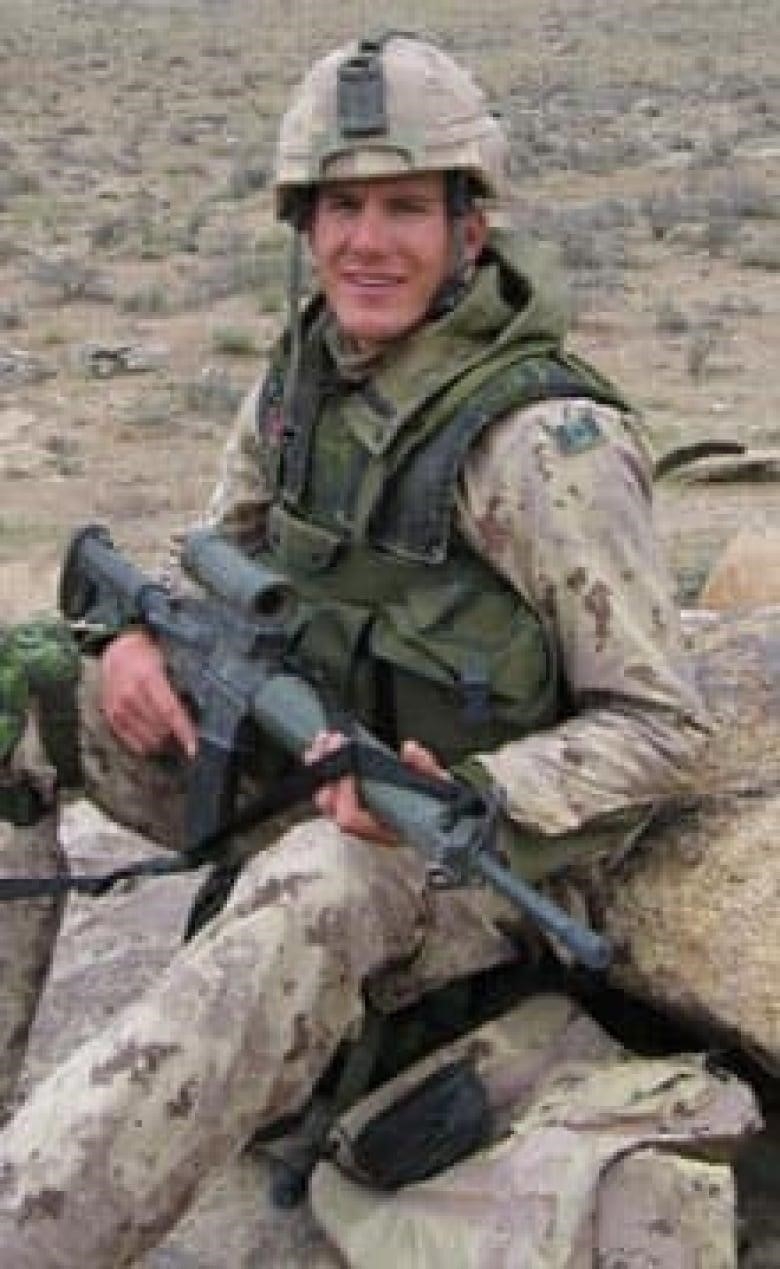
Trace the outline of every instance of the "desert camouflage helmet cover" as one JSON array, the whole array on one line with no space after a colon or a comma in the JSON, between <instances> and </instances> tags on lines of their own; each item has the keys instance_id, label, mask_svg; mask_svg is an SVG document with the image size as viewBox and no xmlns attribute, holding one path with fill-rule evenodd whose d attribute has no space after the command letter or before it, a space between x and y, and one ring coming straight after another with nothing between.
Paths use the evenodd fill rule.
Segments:
<instances>
[{"instance_id":1,"label":"desert camouflage helmet cover","mask_svg":"<svg viewBox=\"0 0 780 1269\"><path fill-rule=\"evenodd\" d=\"M363 40L337 49L315 63L295 93L290 107L282 119L276 156L275 185L277 215L282 219L293 218L299 194L324 181L404 174L420 171L462 171L474 179L488 208L500 206L508 198L508 144L503 128L488 108L484 94L468 73L438 47L414 36L393 34L374 40Z\"/></svg>"}]
</instances>

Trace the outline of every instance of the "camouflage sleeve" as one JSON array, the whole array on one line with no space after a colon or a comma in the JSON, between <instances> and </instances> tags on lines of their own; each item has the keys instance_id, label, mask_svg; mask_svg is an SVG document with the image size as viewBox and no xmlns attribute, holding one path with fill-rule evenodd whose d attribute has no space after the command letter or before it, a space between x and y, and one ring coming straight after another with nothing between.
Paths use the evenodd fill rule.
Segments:
<instances>
[{"instance_id":1,"label":"camouflage sleeve","mask_svg":"<svg viewBox=\"0 0 780 1269\"><path fill-rule=\"evenodd\" d=\"M249 549L263 540L267 509L273 493L273 481L269 466L266 441L258 426L258 402L263 383L257 383L246 396L239 410L223 452L218 480L206 508L202 523L217 529L236 543Z\"/></svg>"},{"instance_id":2,"label":"camouflage sleeve","mask_svg":"<svg viewBox=\"0 0 780 1269\"><path fill-rule=\"evenodd\" d=\"M459 502L459 525L471 544L523 595L545 622L559 656L572 714L558 725L476 757L508 795L510 815L522 826L547 835L574 831L607 815L652 806L689 785L693 764L708 733L708 721L686 663L678 615L652 520L650 459L629 418L610 407L582 400L546 402L511 415L490 429L466 460Z\"/></svg>"}]
</instances>

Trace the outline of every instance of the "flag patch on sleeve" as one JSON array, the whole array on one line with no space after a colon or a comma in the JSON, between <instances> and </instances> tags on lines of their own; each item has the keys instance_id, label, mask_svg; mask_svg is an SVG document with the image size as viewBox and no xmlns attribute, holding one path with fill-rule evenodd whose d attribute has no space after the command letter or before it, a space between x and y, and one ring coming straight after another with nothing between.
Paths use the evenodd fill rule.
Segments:
<instances>
[{"instance_id":1,"label":"flag patch on sleeve","mask_svg":"<svg viewBox=\"0 0 780 1269\"><path fill-rule=\"evenodd\" d=\"M586 451L603 441L603 434L596 418L590 409L584 408L569 417L552 429L554 438L561 455L573 455Z\"/></svg>"}]
</instances>

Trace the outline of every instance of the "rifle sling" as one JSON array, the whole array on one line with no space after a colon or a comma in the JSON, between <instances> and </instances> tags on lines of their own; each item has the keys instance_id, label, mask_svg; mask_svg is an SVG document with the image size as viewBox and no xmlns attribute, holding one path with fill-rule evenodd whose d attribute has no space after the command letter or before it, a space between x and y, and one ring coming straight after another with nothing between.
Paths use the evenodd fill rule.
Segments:
<instances>
[{"instance_id":1,"label":"rifle sling","mask_svg":"<svg viewBox=\"0 0 780 1269\"><path fill-rule=\"evenodd\" d=\"M349 739L341 748L309 764L301 765L277 782L275 786L250 801L215 831L196 844L174 855L154 856L130 863L105 873L90 875L73 875L0 877L0 901L27 900L74 891L96 897L106 894L118 883L137 878L185 873L224 860L222 849L230 838L255 826L267 819L308 799L322 786L348 774L418 791L451 805L468 797L468 791L458 781L422 775L402 765L396 756Z\"/></svg>"}]
</instances>

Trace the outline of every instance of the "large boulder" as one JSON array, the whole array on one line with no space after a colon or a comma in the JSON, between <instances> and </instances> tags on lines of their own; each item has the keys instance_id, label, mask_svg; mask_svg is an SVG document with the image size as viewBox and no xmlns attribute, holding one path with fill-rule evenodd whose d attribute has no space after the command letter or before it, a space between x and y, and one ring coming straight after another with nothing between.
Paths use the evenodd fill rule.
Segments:
<instances>
[{"instance_id":1,"label":"large boulder","mask_svg":"<svg viewBox=\"0 0 780 1269\"><path fill-rule=\"evenodd\" d=\"M780 606L737 612L688 611L685 619L699 683L715 720L715 736L699 768L697 801L673 809L610 876L598 897L603 906L607 930L619 948L612 974L615 983L666 1011L731 1038L774 1070L780 1065L780 713Z\"/></svg>"},{"instance_id":2,"label":"large boulder","mask_svg":"<svg viewBox=\"0 0 780 1269\"><path fill-rule=\"evenodd\" d=\"M780 603L780 530L761 532L745 528L730 541L712 569L699 596L699 605L706 608L722 610Z\"/></svg>"}]
</instances>

